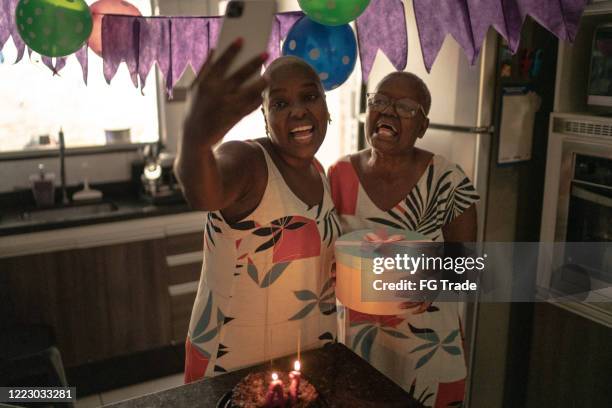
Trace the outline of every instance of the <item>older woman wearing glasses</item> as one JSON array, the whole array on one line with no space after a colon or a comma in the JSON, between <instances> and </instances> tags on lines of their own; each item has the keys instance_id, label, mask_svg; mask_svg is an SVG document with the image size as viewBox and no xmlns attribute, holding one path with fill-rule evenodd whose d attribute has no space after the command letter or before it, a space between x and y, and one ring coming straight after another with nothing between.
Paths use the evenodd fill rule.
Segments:
<instances>
[{"instance_id":1,"label":"older woman wearing glasses","mask_svg":"<svg viewBox=\"0 0 612 408\"><path fill-rule=\"evenodd\" d=\"M474 204L479 197L470 181L459 167L442 157L414 146L417 139L424 137L429 124L427 116L431 105L431 96L424 82L413 73L395 72L385 77L378 85L374 93L368 94L365 133L369 148L343 158L330 168L329 173L333 199L345 232L368 228L390 227L419 232L433 241L474 242L476 238L476 212ZM346 308L339 309L339 336L341 341L407 390L425 406L445 407L458 406L463 399L466 368L462 342L461 304L437 302L406 302L406 313L393 316L368 315Z\"/></svg>"}]
</instances>

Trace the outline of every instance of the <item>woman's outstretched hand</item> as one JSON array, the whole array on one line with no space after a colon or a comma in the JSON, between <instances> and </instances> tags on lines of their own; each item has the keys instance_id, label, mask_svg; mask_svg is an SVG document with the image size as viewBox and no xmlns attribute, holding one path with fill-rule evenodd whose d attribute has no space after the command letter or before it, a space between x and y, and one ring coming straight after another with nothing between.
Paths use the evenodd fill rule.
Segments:
<instances>
[{"instance_id":1,"label":"woman's outstretched hand","mask_svg":"<svg viewBox=\"0 0 612 408\"><path fill-rule=\"evenodd\" d=\"M411 301L407 302L402 302L399 307L401 309L413 309L411 314L420 314L426 312L429 307L431 306L432 302L418 302Z\"/></svg>"},{"instance_id":2,"label":"woman's outstretched hand","mask_svg":"<svg viewBox=\"0 0 612 408\"><path fill-rule=\"evenodd\" d=\"M268 57L266 53L251 59L230 76L226 75L228 68L242 47L242 39L238 39L217 59L210 53L207 60L201 69L189 92L189 109L184 124L184 142L195 143L200 146L211 147L221 140L228 131L245 116L257 108L262 102L262 93L267 85L266 79L262 77L247 82L254 74L258 74L262 64Z\"/></svg>"},{"instance_id":3,"label":"woman's outstretched hand","mask_svg":"<svg viewBox=\"0 0 612 408\"><path fill-rule=\"evenodd\" d=\"M258 76L262 63L267 59L267 55L263 54L250 60L231 74L227 74L229 68L242 46L242 41L237 40L217 59L210 53L208 59L200 71L189 92L189 109L184 122L183 133L178 146L178 155L174 165L175 173L188 203L195 209L206 211L224 210L239 200L252 184L255 173L253 165L245 167L245 162L249 162L250 148L245 144L221 146L213 153L213 148L235 124L261 104L263 91L267 85L266 79Z\"/></svg>"}]
</instances>

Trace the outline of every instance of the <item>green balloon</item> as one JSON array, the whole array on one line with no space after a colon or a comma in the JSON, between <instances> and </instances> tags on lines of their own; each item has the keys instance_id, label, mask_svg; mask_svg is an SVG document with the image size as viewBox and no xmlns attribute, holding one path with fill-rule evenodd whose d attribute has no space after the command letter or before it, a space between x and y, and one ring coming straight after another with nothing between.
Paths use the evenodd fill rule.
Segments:
<instances>
[{"instance_id":1,"label":"green balloon","mask_svg":"<svg viewBox=\"0 0 612 408\"><path fill-rule=\"evenodd\" d=\"M342 25L352 21L362 14L369 4L371 0L298 0L300 7L309 18L323 25L334 26Z\"/></svg>"},{"instance_id":2,"label":"green balloon","mask_svg":"<svg viewBox=\"0 0 612 408\"><path fill-rule=\"evenodd\" d=\"M69 55L80 49L91 33L92 27L92 17L88 6L84 0L20 0L15 11L17 29L24 42L33 50L42 55L50 57L57 57Z\"/></svg>"}]
</instances>

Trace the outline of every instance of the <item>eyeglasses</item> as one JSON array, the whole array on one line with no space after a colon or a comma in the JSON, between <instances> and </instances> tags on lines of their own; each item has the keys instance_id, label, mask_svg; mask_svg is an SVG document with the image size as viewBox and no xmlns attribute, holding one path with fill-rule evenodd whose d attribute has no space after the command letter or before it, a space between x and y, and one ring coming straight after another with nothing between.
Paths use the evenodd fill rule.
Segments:
<instances>
[{"instance_id":1,"label":"eyeglasses","mask_svg":"<svg viewBox=\"0 0 612 408\"><path fill-rule=\"evenodd\" d=\"M367 93L367 107L373 111L380 112L386 111L384 110L391 105L393 105L398 115L403 118L414 118L420 110L425 118L427 115L422 105L409 98L403 98L394 100L381 93Z\"/></svg>"}]
</instances>

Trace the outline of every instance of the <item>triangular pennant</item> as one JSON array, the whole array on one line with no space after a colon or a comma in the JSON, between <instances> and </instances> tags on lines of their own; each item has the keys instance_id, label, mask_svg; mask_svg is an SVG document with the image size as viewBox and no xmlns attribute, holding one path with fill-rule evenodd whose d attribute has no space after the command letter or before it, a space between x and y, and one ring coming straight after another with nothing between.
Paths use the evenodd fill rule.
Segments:
<instances>
[{"instance_id":1,"label":"triangular pennant","mask_svg":"<svg viewBox=\"0 0 612 408\"><path fill-rule=\"evenodd\" d=\"M397 70L402 70L406 67L407 57L407 36L404 7L401 0L373 0L365 11L356 21L357 35L359 43L359 52L361 63L362 81L367 83L378 49L382 51Z\"/></svg>"},{"instance_id":2,"label":"triangular pennant","mask_svg":"<svg viewBox=\"0 0 612 408\"><path fill-rule=\"evenodd\" d=\"M305 15L301 12L289 12L287 13L280 13L276 15L274 21L268 45L267 50L269 57L266 62L266 66L281 55L280 48L281 41L285 38L292 27L300 18Z\"/></svg>"},{"instance_id":3,"label":"triangular pennant","mask_svg":"<svg viewBox=\"0 0 612 408\"><path fill-rule=\"evenodd\" d=\"M10 21L10 16L9 12L10 4L10 0L0 0L0 50L1 50L11 34L10 31L10 27L12 24Z\"/></svg>"},{"instance_id":4,"label":"triangular pennant","mask_svg":"<svg viewBox=\"0 0 612 408\"><path fill-rule=\"evenodd\" d=\"M208 35L208 18L182 18L180 19L172 19L171 30L171 70L172 80L167 82L172 88L183 74L189 63L194 71L198 72L207 56L209 51L208 42L206 39ZM184 39L194 39L187 41ZM199 42L194 40L199 38Z\"/></svg>"},{"instance_id":5,"label":"triangular pennant","mask_svg":"<svg viewBox=\"0 0 612 408\"><path fill-rule=\"evenodd\" d=\"M170 84L172 83L171 66L171 45L170 36L171 32L170 25L171 23L169 18L151 17L153 18L140 18L139 33L138 71L141 89L143 89L146 83L146 79L153 66L156 62L166 83L166 88L169 93L171 90Z\"/></svg>"},{"instance_id":6,"label":"triangular pennant","mask_svg":"<svg viewBox=\"0 0 612 408\"><path fill-rule=\"evenodd\" d=\"M87 86L88 68L88 47L86 43L81 49L76 52L76 57L82 69L83 79L84 82Z\"/></svg>"},{"instance_id":7,"label":"triangular pennant","mask_svg":"<svg viewBox=\"0 0 612 408\"><path fill-rule=\"evenodd\" d=\"M208 30L208 43L209 49L215 49L217 45L222 23L222 17L212 17L209 19Z\"/></svg>"},{"instance_id":8,"label":"triangular pennant","mask_svg":"<svg viewBox=\"0 0 612 408\"><path fill-rule=\"evenodd\" d=\"M566 41L573 41L576 33L579 19L586 4L586 0L543 0L539 1L527 0L516 0L523 18L528 15L559 38Z\"/></svg>"},{"instance_id":9,"label":"triangular pennant","mask_svg":"<svg viewBox=\"0 0 612 408\"><path fill-rule=\"evenodd\" d=\"M139 36L140 17L128 16L112 15L102 17L102 42L103 46L102 51L104 63L103 64L104 77L109 84L116 73L119 65L125 61L133 83L135 87L138 87Z\"/></svg>"},{"instance_id":10,"label":"triangular pennant","mask_svg":"<svg viewBox=\"0 0 612 408\"><path fill-rule=\"evenodd\" d=\"M523 20L521 16L515 0L466 0L470 19L476 52L478 54L481 48L487 33L489 27L493 27L507 42L511 51L516 52L518 48Z\"/></svg>"},{"instance_id":11,"label":"triangular pennant","mask_svg":"<svg viewBox=\"0 0 612 408\"><path fill-rule=\"evenodd\" d=\"M17 63L22 59L26 47L21 37L15 24L15 12L19 0L1 0L0 12L4 16L0 17L0 50L4 46L9 36L12 37L13 42L17 51L17 55L14 62Z\"/></svg>"},{"instance_id":12,"label":"triangular pennant","mask_svg":"<svg viewBox=\"0 0 612 408\"><path fill-rule=\"evenodd\" d=\"M477 55L473 37L471 23L469 19L468 9L465 0L452 1L413 0L415 15L425 67L429 73L448 33L451 34L463 49L470 63L474 63ZM489 5L494 2L490 0Z\"/></svg>"},{"instance_id":13,"label":"triangular pennant","mask_svg":"<svg viewBox=\"0 0 612 408\"><path fill-rule=\"evenodd\" d=\"M577 33L580 20L587 3L587 0L559 0L561 5L563 18L565 23L566 29L566 36L565 40L570 42L574 42Z\"/></svg>"}]
</instances>

